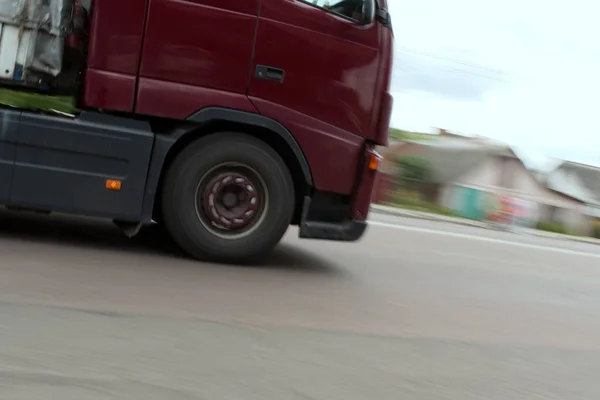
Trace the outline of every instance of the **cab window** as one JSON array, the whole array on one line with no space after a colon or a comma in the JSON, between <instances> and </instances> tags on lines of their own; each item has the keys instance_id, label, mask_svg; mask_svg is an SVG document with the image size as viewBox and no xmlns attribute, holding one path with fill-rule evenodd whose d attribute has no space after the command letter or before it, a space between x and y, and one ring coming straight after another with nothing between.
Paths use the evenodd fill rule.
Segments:
<instances>
[{"instance_id":1,"label":"cab window","mask_svg":"<svg viewBox=\"0 0 600 400\"><path fill-rule=\"evenodd\" d=\"M359 22L363 20L363 16L365 0L343 0L339 1L333 0L303 0L306 2L324 10L343 17Z\"/></svg>"}]
</instances>

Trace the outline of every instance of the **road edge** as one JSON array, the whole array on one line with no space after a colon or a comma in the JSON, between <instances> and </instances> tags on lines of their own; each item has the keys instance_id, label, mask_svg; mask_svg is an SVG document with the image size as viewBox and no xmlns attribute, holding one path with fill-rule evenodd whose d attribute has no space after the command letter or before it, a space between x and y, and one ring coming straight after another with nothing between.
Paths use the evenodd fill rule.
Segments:
<instances>
[{"instance_id":1,"label":"road edge","mask_svg":"<svg viewBox=\"0 0 600 400\"><path fill-rule=\"evenodd\" d=\"M428 220L432 221L449 223L453 224L480 228L490 230L503 230L488 223L478 221L474 221L463 218L445 216L432 213L408 210L395 207L387 206L376 204L372 204L370 208L371 212L379 214L394 216ZM549 232L541 231L534 229L527 229L528 234L540 237L551 238L559 240L567 240L591 244L600 244L600 239L567 235Z\"/></svg>"}]
</instances>

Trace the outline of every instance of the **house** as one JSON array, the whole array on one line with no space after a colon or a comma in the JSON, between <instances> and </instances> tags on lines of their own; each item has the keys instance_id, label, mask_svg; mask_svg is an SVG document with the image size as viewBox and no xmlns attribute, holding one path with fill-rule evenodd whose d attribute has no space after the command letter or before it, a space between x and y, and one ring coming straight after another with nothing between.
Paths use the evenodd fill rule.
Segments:
<instances>
[{"instance_id":1,"label":"house","mask_svg":"<svg viewBox=\"0 0 600 400\"><path fill-rule=\"evenodd\" d=\"M441 130L434 140L422 141L408 141L391 146L383 152L384 160L382 167L383 180L387 180L389 188L398 174L396 161L402 156L413 156L428 160L432 174L431 180L432 188L426 194L427 200L434 202L456 211L465 217L476 219L485 218L487 200L492 197L510 197L537 203L539 218L563 224L571 231L579 233L588 233L590 226L586 213L586 203L579 198L550 189L536 178L509 146L483 137L464 137Z\"/></svg>"},{"instance_id":2,"label":"house","mask_svg":"<svg viewBox=\"0 0 600 400\"><path fill-rule=\"evenodd\" d=\"M583 201L586 205L586 214L595 219L600 219L600 168L593 166L569 161L565 161L545 176L545 183L549 189L572 197Z\"/></svg>"}]
</instances>

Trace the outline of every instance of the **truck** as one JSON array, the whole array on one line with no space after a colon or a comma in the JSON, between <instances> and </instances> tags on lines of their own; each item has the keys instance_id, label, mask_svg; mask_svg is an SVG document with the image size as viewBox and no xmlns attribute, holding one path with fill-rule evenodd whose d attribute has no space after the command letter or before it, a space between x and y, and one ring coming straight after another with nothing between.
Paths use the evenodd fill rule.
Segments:
<instances>
[{"instance_id":1,"label":"truck","mask_svg":"<svg viewBox=\"0 0 600 400\"><path fill-rule=\"evenodd\" d=\"M81 215L111 220L130 238L150 224L160 224L186 253L195 259L231 263L263 259L277 244L290 226L298 226L299 238L352 242L360 239L366 229L372 190L380 162L377 146L386 146L392 106L390 83L392 63L393 33L385 0L109 0L0 0L0 86L42 95L73 95L77 111L70 114L51 109L0 108L0 204L13 209Z\"/></svg>"}]
</instances>

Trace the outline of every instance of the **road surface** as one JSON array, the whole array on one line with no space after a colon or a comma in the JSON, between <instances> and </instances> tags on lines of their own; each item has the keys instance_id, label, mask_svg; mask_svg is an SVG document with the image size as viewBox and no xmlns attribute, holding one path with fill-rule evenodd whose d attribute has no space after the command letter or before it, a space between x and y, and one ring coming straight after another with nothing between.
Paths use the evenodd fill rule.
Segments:
<instances>
[{"instance_id":1,"label":"road surface","mask_svg":"<svg viewBox=\"0 0 600 400\"><path fill-rule=\"evenodd\" d=\"M53 217L3 213L0 222L0 399L88 400L93 399L327 400L402 399L444 400L599 399L600 389L597 376L600 369L600 247L419 220L377 216L365 239L352 245L298 240L293 228L266 265L250 267L203 264L188 260L152 230L133 242L122 238L110 225Z\"/></svg>"}]
</instances>

